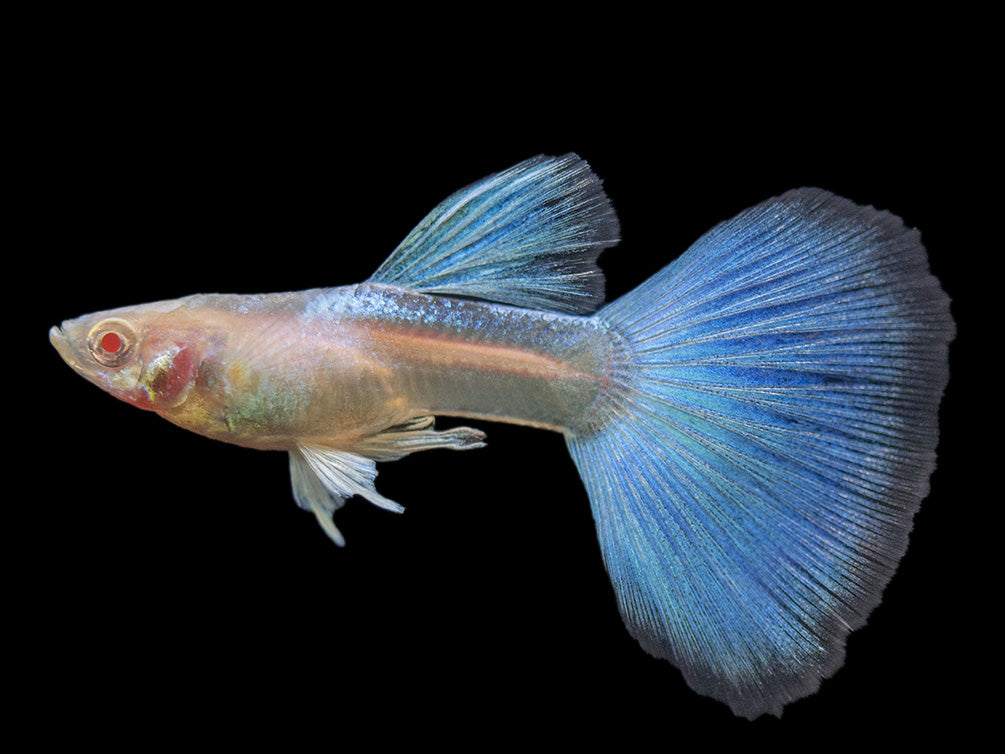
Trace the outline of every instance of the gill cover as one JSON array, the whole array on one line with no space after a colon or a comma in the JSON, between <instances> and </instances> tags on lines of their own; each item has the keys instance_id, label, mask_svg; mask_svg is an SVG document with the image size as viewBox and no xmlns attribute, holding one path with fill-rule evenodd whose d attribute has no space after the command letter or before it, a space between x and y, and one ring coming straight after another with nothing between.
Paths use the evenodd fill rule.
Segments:
<instances>
[{"instance_id":1,"label":"gill cover","mask_svg":"<svg viewBox=\"0 0 1005 754\"><path fill-rule=\"evenodd\" d=\"M142 365L138 382L145 393L150 405L154 410L174 407L180 404L186 398L193 381L194 360L192 350L173 338L159 333L149 333L141 345Z\"/></svg>"}]
</instances>

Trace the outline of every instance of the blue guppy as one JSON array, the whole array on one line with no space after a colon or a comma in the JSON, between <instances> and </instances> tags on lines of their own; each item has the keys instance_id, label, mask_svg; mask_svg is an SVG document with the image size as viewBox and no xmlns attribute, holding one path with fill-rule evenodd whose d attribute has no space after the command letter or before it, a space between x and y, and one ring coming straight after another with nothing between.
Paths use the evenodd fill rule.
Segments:
<instances>
[{"instance_id":1,"label":"blue guppy","mask_svg":"<svg viewBox=\"0 0 1005 754\"><path fill-rule=\"evenodd\" d=\"M675 261L630 293L606 305L598 254L619 241L619 223L599 180L580 157L569 155L528 160L456 192L432 211L364 284L264 295L202 294L86 315L51 329L50 340L72 369L115 396L202 435L251 448L288 452L294 497L339 545L345 542L331 515L354 495L396 512L403 508L375 490L376 463L430 448L481 448L485 433L467 426L436 430L436 415L515 423L562 432L589 495L602 554L626 626L647 652L676 664L693 690L725 702L740 717L780 714L784 706L814 691L843 664L847 636L865 623L897 566L936 462L938 405L948 380L948 348L955 331L947 297L932 274L919 234L893 215L814 189L798 189L770 199L713 228Z\"/></svg>"}]
</instances>

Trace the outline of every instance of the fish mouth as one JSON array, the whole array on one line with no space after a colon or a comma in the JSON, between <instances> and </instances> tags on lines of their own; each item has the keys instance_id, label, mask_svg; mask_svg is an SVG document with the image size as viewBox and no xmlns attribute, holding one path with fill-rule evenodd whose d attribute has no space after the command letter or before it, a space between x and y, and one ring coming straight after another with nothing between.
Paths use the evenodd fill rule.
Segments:
<instances>
[{"instance_id":1,"label":"fish mouth","mask_svg":"<svg viewBox=\"0 0 1005 754\"><path fill-rule=\"evenodd\" d=\"M49 338L50 342L57 351L63 360L72 365L73 363L72 350L69 338L63 332L59 326L52 326L49 331Z\"/></svg>"}]
</instances>

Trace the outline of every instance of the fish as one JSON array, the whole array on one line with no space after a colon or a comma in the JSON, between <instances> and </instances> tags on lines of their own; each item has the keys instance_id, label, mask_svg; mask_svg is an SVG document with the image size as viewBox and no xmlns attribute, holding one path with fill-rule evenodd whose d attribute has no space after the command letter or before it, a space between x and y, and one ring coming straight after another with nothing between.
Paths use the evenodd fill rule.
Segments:
<instances>
[{"instance_id":1,"label":"fish","mask_svg":"<svg viewBox=\"0 0 1005 754\"><path fill-rule=\"evenodd\" d=\"M438 430L435 419L505 422L561 433L587 491L602 557L626 628L647 653L675 664L692 690L723 702L739 717L780 716L785 706L813 693L843 665L848 635L865 623L899 564L936 463L939 405L949 379L949 346L956 332L949 299L931 270L920 234L894 215L815 188L794 188L715 226L666 267L625 295L607 303L598 255L619 243L620 223L600 180L585 161L573 153L531 158L453 193L430 212L364 283L266 295L202 294L88 314L50 329L49 340L72 370L115 397L206 437L250 448L287 452L293 498L338 546L346 543L333 515L353 496L395 513L404 507L376 490L377 463L432 449L471 450L485 446L484 430L463 425Z\"/></svg>"}]
</instances>

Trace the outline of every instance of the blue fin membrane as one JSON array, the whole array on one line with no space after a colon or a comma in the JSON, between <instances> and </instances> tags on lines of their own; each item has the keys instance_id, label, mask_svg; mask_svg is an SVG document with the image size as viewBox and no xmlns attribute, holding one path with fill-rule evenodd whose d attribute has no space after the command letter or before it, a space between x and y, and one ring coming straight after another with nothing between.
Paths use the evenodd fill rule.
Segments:
<instances>
[{"instance_id":1,"label":"blue fin membrane","mask_svg":"<svg viewBox=\"0 0 1005 754\"><path fill-rule=\"evenodd\" d=\"M566 438L590 496L603 555L627 627L647 651L675 663L694 690L726 702L738 716L780 715L785 704L811 693L842 664L847 634L865 623L905 550L911 525L935 465L938 405L948 379L948 345L955 333L948 300L929 270L920 236L893 215L857 205L817 189L799 189L752 208L709 232L681 257L643 285L595 314L622 340L625 354L612 394L594 433Z\"/></svg>"},{"instance_id":2,"label":"blue fin membrane","mask_svg":"<svg viewBox=\"0 0 1005 754\"><path fill-rule=\"evenodd\" d=\"M618 221L598 179L585 162L572 153L561 157L536 157L477 182L453 194L427 215L370 278L370 282L402 286L419 292L472 297L528 308L583 315L595 311L604 300L604 278L595 261L602 250L618 242Z\"/></svg>"}]
</instances>

